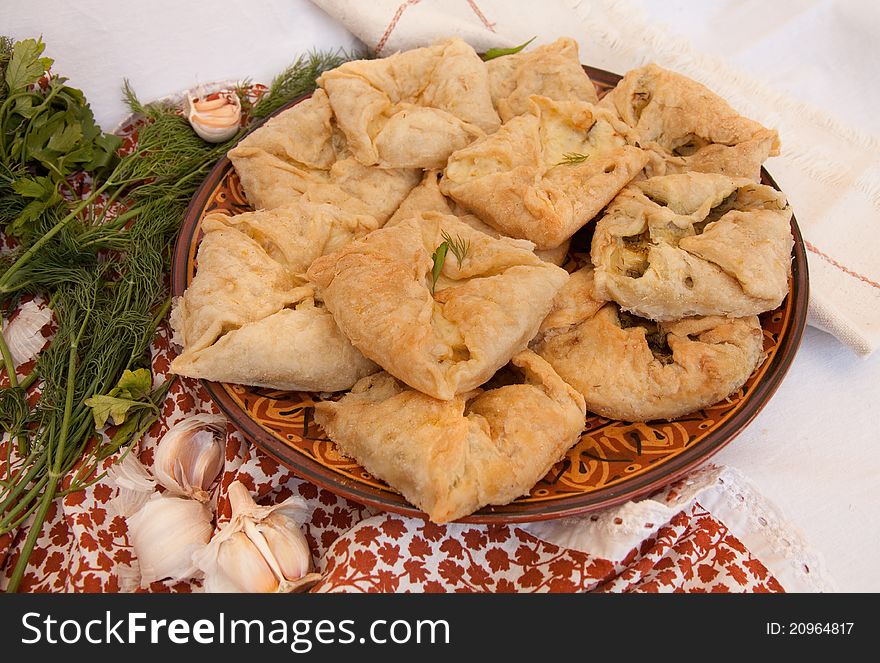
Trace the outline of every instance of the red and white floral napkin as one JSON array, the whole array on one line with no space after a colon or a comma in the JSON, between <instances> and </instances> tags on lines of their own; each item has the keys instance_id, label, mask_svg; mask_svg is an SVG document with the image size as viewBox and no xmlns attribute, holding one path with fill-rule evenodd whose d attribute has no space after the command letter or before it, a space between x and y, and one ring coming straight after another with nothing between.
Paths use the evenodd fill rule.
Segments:
<instances>
[{"instance_id":1,"label":"red and white floral napkin","mask_svg":"<svg viewBox=\"0 0 880 663\"><path fill-rule=\"evenodd\" d=\"M229 424L226 431L226 459L215 501L219 523L230 517L225 489L235 480L241 481L262 504L277 503L296 493L305 500L311 513L306 530L313 557L323 577L313 592L503 592L642 591L735 592L830 591L835 588L822 563L772 505L767 502L735 471L710 465L648 499L583 517L517 525L435 524L358 505L299 478L251 445ZM42 531L20 590L33 592L200 591L201 581L157 582L140 589L137 561L128 540L125 519L116 512L117 486L106 477L88 489L57 500ZM217 411L198 380L177 379L164 405L162 415L141 443L139 457L149 467L157 440L177 421L197 413ZM0 590L6 587L30 523L13 535L0 536ZM174 350L165 327L152 345L153 369L157 383L165 378ZM6 457L7 437L0 444L0 457Z\"/></svg>"}]
</instances>

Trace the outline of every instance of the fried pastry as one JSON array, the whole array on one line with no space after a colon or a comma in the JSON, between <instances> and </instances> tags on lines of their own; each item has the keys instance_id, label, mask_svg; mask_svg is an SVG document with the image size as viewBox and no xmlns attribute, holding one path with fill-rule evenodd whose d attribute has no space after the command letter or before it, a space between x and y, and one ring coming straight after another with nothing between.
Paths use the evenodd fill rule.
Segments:
<instances>
[{"instance_id":1,"label":"fried pastry","mask_svg":"<svg viewBox=\"0 0 880 663\"><path fill-rule=\"evenodd\" d=\"M586 267L573 275L557 296L553 311L548 317L532 347L542 357L548 361L562 378L584 396L588 410L607 418L634 422L680 417L722 400L740 388L763 359L763 337L758 317L729 318L718 316L694 317L666 323L656 323L621 312L617 304L600 302L594 291L592 268Z\"/></svg>"},{"instance_id":2,"label":"fried pastry","mask_svg":"<svg viewBox=\"0 0 880 663\"><path fill-rule=\"evenodd\" d=\"M787 295L793 242L790 227L791 212L782 193L744 178L733 179L719 174L688 173L657 177L631 184L614 200L596 226L591 254L596 270L596 288L598 297L613 300L627 311L655 320L672 320L697 315L721 315L740 317L775 309Z\"/></svg>"},{"instance_id":3,"label":"fried pastry","mask_svg":"<svg viewBox=\"0 0 880 663\"><path fill-rule=\"evenodd\" d=\"M285 206L302 198L312 202L332 204L353 214L373 215L380 224L384 223L419 179L420 173L414 170L386 169L364 166L350 155L343 135L334 126L329 102L323 90L316 90L312 97L277 115L242 140L228 153L249 202L255 209L272 209Z\"/></svg>"},{"instance_id":4,"label":"fried pastry","mask_svg":"<svg viewBox=\"0 0 880 663\"><path fill-rule=\"evenodd\" d=\"M683 75L650 64L627 73L617 86L604 97L599 105L614 112L625 123L633 128L641 147L650 152L652 157L646 168L646 175L651 176L693 171L721 173L732 177L745 177L759 182L761 164L769 157L779 154L778 133L740 115L721 98L702 85Z\"/></svg>"},{"instance_id":5,"label":"fried pastry","mask_svg":"<svg viewBox=\"0 0 880 663\"><path fill-rule=\"evenodd\" d=\"M341 330L359 350L401 381L436 398L447 400L481 385L530 341L549 310L554 295L568 278L567 272L534 256L531 243L507 238L492 238L451 216L427 212L381 229L313 262L307 277L316 284ZM431 258L444 241L451 247L442 262Z\"/></svg>"},{"instance_id":6,"label":"fried pastry","mask_svg":"<svg viewBox=\"0 0 880 663\"><path fill-rule=\"evenodd\" d=\"M410 50L380 59L348 62L321 75L317 82L327 93L333 112L355 158L366 166L378 164L384 168L441 168L452 152L465 146L475 139L498 128L500 121L492 103L486 67L474 50L462 40L456 38L439 41L429 47Z\"/></svg>"},{"instance_id":7,"label":"fried pastry","mask_svg":"<svg viewBox=\"0 0 880 663\"><path fill-rule=\"evenodd\" d=\"M301 201L288 207L230 216L217 213L206 216L201 225L205 235L198 250L198 269L187 291L175 303L171 322L183 352L171 363L172 372L193 377L284 389L332 391L349 388L356 380L378 369L358 352L339 331L328 311L315 305L314 287L306 282L305 273L314 258L376 228L374 217L350 215L330 205L317 205Z\"/></svg>"},{"instance_id":8,"label":"fried pastry","mask_svg":"<svg viewBox=\"0 0 880 663\"><path fill-rule=\"evenodd\" d=\"M511 360L524 376L520 382L484 391L477 389L443 402L411 389L383 371L360 381L339 402L316 402L315 418L342 452L399 491L434 522L443 523L465 516L488 504L503 505L528 492L576 441L584 426L584 398L561 379L545 361L530 351L522 351Z\"/></svg>"},{"instance_id":9,"label":"fried pastry","mask_svg":"<svg viewBox=\"0 0 880 663\"><path fill-rule=\"evenodd\" d=\"M627 144L624 134L629 130L606 111L582 101L556 101L543 97L531 96L531 111L507 121L498 131L451 155L441 183L441 191L474 213L482 220L506 235L530 240L540 249L555 249L588 222L645 166L647 155L637 147Z\"/></svg>"},{"instance_id":10,"label":"fried pastry","mask_svg":"<svg viewBox=\"0 0 880 663\"><path fill-rule=\"evenodd\" d=\"M512 117L530 112L530 95L538 95L561 101L577 99L592 103L598 103L596 90L580 63L577 42L570 38L561 38L554 42L515 54L492 59L487 62L492 99L502 121L506 121Z\"/></svg>"},{"instance_id":11,"label":"fried pastry","mask_svg":"<svg viewBox=\"0 0 880 663\"><path fill-rule=\"evenodd\" d=\"M411 191L385 225L392 226L409 217L418 216L423 212L437 212L443 214L452 214L473 228L495 238L503 236L496 229L483 222L476 216L467 212L464 208L448 198L440 191L438 179L440 175L439 171L434 170L426 172L422 182ZM544 261L561 266L566 261L571 240L566 240L559 246L553 249L543 250L535 249L534 253Z\"/></svg>"}]
</instances>

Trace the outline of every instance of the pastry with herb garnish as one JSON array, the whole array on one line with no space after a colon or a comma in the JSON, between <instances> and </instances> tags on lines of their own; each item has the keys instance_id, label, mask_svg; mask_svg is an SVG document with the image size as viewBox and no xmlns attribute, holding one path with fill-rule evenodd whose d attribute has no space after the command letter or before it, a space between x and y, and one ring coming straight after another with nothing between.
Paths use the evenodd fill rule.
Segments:
<instances>
[{"instance_id":1,"label":"pastry with herb garnish","mask_svg":"<svg viewBox=\"0 0 880 663\"><path fill-rule=\"evenodd\" d=\"M443 192L503 234L532 241L540 250L556 248L592 219L646 164L647 154L627 142L628 128L606 111L583 101L555 101L545 97L531 96L529 113L511 118L496 132L451 155L440 186Z\"/></svg>"},{"instance_id":2,"label":"pastry with herb garnish","mask_svg":"<svg viewBox=\"0 0 880 663\"><path fill-rule=\"evenodd\" d=\"M530 490L577 440L584 426L584 401L580 394L562 380L544 360L526 349L512 358L512 367L516 375L512 384L462 393L449 400L438 400L413 389L383 371L359 381L341 400L315 403L315 418L336 444L341 453L356 460L371 473L394 487L435 522L448 522L467 515L488 504L507 504Z\"/></svg>"},{"instance_id":3,"label":"pastry with herb garnish","mask_svg":"<svg viewBox=\"0 0 880 663\"><path fill-rule=\"evenodd\" d=\"M185 376L288 390L336 391L349 388L354 382L378 368L358 352L340 332L328 311L316 302L314 287L306 282L305 273L313 259L375 229L374 217L350 215L330 205L318 205L302 201L287 207L232 216L217 213L207 216L201 223L205 235L199 246L197 271L188 289L175 303L171 321L183 351L172 363L171 371Z\"/></svg>"},{"instance_id":4,"label":"pastry with herb garnish","mask_svg":"<svg viewBox=\"0 0 880 663\"><path fill-rule=\"evenodd\" d=\"M472 214L450 199L443 195L439 187L439 171L433 170L426 172L422 182L411 190L398 209L386 223L386 227L392 226L407 218L418 216L423 212L435 212L454 215L473 228L495 238L502 237L501 233ZM553 249L544 250L534 249L535 255L547 262L561 266L567 259L570 241L566 240L559 246Z\"/></svg>"},{"instance_id":5,"label":"pastry with herb garnish","mask_svg":"<svg viewBox=\"0 0 880 663\"><path fill-rule=\"evenodd\" d=\"M432 46L404 51L382 59L351 61L323 74L317 81L328 96L333 112L355 158L366 166L379 165L385 168L442 168L452 152L465 146L477 138L498 128L500 121L492 104L486 67L472 47L459 38L436 41Z\"/></svg>"},{"instance_id":6,"label":"pastry with herb garnish","mask_svg":"<svg viewBox=\"0 0 880 663\"><path fill-rule=\"evenodd\" d=\"M527 49L519 53L491 59L487 63L492 99L502 121L506 121L512 117L530 112L530 95L538 95L561 101L578 99L595 104L598 100L595 87L580 64L577 42L570 38L561 38L552 43Z\"/></svg>"},{"instance_id":7,"label":"pastry with herb garnish","mask_svg":"<svg viewBox=\"0 0 880 663\"><path fill-rule=\"evenodd\" d=\"M332 204L353 214L372 215L382 225L421 177L416 170L386 169L365 166L352 157L344 137L335 126L327 97L323 90L316 90L312 97L277 115L243 139L227 154L234 166L248 200L255 209L272 209L290 204L304 197L311 202Z\"/></svg>"},{"instance_id":8,"label":"pastry with herb garnish","mask_svg":"<svg viewBox=\"0 0 880 663\"><path fill-rule=\"evenodd\" d=\"M777 132L739 114L723 99L701 84L683 75L651 64L629 71L614 89L605 96L599 105L610 110L635 131L639 143L652 157L646 168L646 175L651 176L692 171L721 173L733 177L746 177L760 182L760 166L769 157L779 154L779 140Z\"/></svg>"},{"instance_id":9,"label":"pastry with herb garnish","mask_svg":"<svg viewBox=\"0 0 880 663\"><path fill-rule=\"evenodd\" d=\"M634 422L680 417L723 400L740 388L763 359L763 334L757 316L730 318L720 316L694 317L666 323L657 323L622 312L615 303L605 303L595 295L592 268L587 267L574 273L557 296L553 309L531 347L551 365L562 378L584 396L588 410L607 418Z\"/></svg>"},{"instance_id":10,"label":"pastry with herb garnish","mask_svg":"<svg viewBox=\"0 0 880 663\"><path fill-rule=\"evenodd\" d=\"M549 310L553 296L569 277L565 271L536 257L529 242L507 238L492 238L452 216L427 212L382 229L314 261L307 274L316 285L341 330L361 352L408 385L434 397L447 400L482 384L529 342Z\"/></svg>"},{"instance_id":11,"label":"pastry with herb garnish","mask_svg":"<svg viewBox=\"0 0 880 663\"><path fill-rule=\"evenodd\" d=\"M758 314L778 307L788 292L793 240L790 227L791 211L782 192L744 178L730 178L719 174L687 173L653 178L631 184L613 201L595 227L591 254L596 270L596 289L600 297L618 302L624 310L655 320L672 320L695 315L723 315L737 317Z\"/></svg>"}]
</instances>

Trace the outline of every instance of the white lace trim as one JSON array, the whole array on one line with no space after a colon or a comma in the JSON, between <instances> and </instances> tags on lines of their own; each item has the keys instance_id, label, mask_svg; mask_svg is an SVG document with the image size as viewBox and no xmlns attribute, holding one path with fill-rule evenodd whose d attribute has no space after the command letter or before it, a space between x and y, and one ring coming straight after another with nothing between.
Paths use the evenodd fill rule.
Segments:
<instances>
[{"instance_id":1,"label":"white lace trim","mask_svg":"<svg viewBox=\"0 0 880 663\"><path fill-rule=\"evenodd\" d=\"M556 545L585 552L600 558L618 561L680 512L696 501L729 529L789 592L836 592L838 587L828 572L822 555L807 544L802 533L789 523L780 509L763 496L737 469L710 465L693 473L682 483L676 485L678 492L671 495L669 487L653 498L624 504L592 515L526 524L521 527L538 538Z\"/></svg>"}]
</instances>

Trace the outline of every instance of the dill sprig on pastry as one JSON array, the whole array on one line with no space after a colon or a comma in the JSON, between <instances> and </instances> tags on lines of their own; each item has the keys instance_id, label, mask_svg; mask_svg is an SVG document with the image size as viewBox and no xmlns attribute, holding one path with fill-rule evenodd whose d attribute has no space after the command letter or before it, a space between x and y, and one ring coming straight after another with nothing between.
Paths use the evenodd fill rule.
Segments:
<instances>
[{"instance_id":1,"label":"dill sprig on pastry","mask_svg":"<svg viewBox=\"0 0 880 663\"><path fill-rule=\"evenodd\" d=\"M589 155L575 152L566 152L563 156L554 166L567 165L573 165L585 162L589 157Z\"/></svg>"},{"instance_id":2,"label":"dill sprig on pastry","mask_svg":"<svg viewBox=\"0 0 880 663\"><path fill-rule=\"evenodd\" d=\"M450 250L457 259L460 267L467 256L470 246L470 241L464 239L457 235L454 239L444 230L442 234L443 241L435 250L432 255L433 264L431 274L431 289L432 295L435 291L436 285L444 266L446 257Z\"/></svg>"}]
</instances>

